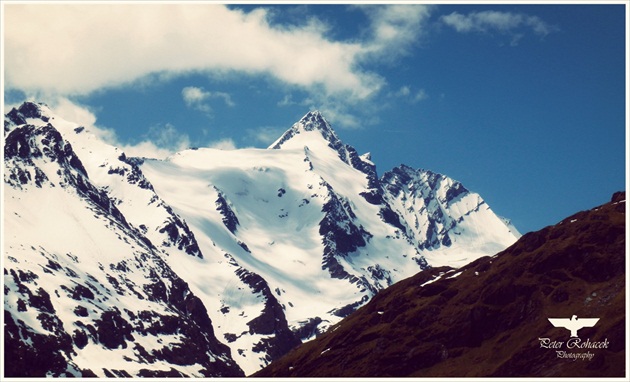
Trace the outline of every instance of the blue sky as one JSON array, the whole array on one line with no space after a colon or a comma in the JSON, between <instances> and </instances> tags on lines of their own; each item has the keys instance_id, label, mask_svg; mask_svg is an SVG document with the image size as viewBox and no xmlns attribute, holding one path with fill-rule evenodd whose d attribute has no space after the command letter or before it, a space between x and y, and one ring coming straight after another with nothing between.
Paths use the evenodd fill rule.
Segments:
<instances>
[{"instance_id":1,"label":"blue sky","mask_svg":"<svg viewBox=\"0 0 630 382\"><path fill-rule=\"evenodd\" d=\"M522 233L548 226L571 214L606 202L614 191L626 189L626 12L624 1L603 5L586 3L551 5L520 4L356 5L225 5L209 3L174 5L144 3L134 5L14 3L3 2L4 31L3 92L5 109L28 99L45 102L67 118L97 127L106 139L132 154L160 156L191 146L224 148L266 147L309 110L320 109L341 138L361 153L370 152L380 174L402 163L448 175L481 195L497 214L510 218Z\"/></svg>"}]
</instances>

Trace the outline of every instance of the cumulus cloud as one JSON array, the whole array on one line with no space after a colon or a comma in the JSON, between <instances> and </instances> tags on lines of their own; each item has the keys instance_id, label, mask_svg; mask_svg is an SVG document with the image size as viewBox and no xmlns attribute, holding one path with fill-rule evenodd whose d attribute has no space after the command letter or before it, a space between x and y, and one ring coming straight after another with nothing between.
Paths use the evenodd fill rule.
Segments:
<instances>
[{"instance_id":1,"label":"cumulus cloud","mask_svg":"<svg viewBox=\"0 0 630 382\"><path fill-rule=\"evenodd\" d=\"M217 4L176 4L160 3L138 4L39 4L18 3L4 5L6 85L26 91L70 95L88 94L100 89L144 81L148 78L167 78L192 72L237 73L270 75L284 83L348 99L362 100L379 91L385 81L378 74L362 69L365 60L377 56L391 56L392 52L403 52L420 32L423 22L428 16L429 8L420 5L408 6L396 5L365 8L370 17L373 33L364 41L336 41L328 37L328 27L321 21L309 19L301 25L282 26L273 24L271 13L262 8L247 12ZM229 103L229 98L217 94Z\"/></svg>"},{"instance_id":2,"label":"cumulus cloud","mask_svg":"<svg viewBox=\"0 0 630 382\"><path fill-rule=\"evenodd\" d=\"M488 10L489 11L473 12L466 15L455 12L441 17L440 20L446 25L461 33L497 31L507 33L514 31L520 28L529 28L536 34L542 36L546 35L556 30L556 27L548 24L538 17L519 13L494 11ZM522 34L516 34L517 39L512 41L518 41L522 36Z\"/></svg>"},{"instance_id":3,"label":"cumulus cloud","mask_svg":"<svg viewBox=\"0 0 630 382\"><path fill-rule=\"evenodd\" d=\"M331 41L324 36L322 28L315 23L308 23L300 27L284 28L271 26L265 9L257 9L248 13L217 4L108 4L33 4L24 3L5 5L5 64L7 85L27 91L43 91L65 94L87 94L101 88L127 84L153 73L183 74L193 71L237 71L252 74L269 74L284 82L299 86L319 85L328 94L343 92L362 98L379 89L380 79L374 74L363 72L356 67L355 57L362 48L360 44Z\"/></svg>"},{"instance_id":4,"label":"cumulus cloud","mask_svg":"<svg viewBox=\"0 0 630 382\"><path fill-rule=\"evenodd\" d=\"M167 81L192 73L202 73L217 78L229 78L232 74L269 76L285 87L288 96L279 102L280 107L296 104L328 111L330 120L342 128L360 126L359 117L351 115L352 106L372 99L387 83L386 79L369 69L374 60L393 60L407 54L423 30L433 8L425 5L360 5L355 8L367 14L369 22L363 35L351 40L334 39L330 26L323 20L311 17L296 20L290 24L279 24L275 8L257 8L248 12L219 4L189 3L185 4L163 3L129 4L13 3L4 6L5 86L9 89L18 89L41 100L49 100L60 95L67 97L86 95L105 89L131 85L146 87L157 81ZM236 104L228 93L190 86L182 89L182 99L189 108L211 115L215 102L221 101L229 107ZM305 95L304 100L293 100L290 95L293 90Z\"/></svg>"}]
</instances>

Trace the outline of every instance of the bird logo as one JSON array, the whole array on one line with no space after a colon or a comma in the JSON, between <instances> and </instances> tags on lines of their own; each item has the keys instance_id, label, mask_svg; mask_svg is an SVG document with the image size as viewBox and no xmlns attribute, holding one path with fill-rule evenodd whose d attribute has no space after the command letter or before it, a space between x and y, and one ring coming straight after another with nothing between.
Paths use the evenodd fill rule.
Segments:
<instances>
[{"instance_id":1,"label":"bird logo","mask_svg":"<svg viewBox=\"0 0 630 382\"><path fill-rule=\"evenodd\" d=\"M548 318L551 324L557 327L562 327L568 329L571 333L571 337L578 337L577 333L581 328L588 327L593 327L599 320L599 318L578 318L575 314L570 318Z\"/></svg>"}]
</instances>

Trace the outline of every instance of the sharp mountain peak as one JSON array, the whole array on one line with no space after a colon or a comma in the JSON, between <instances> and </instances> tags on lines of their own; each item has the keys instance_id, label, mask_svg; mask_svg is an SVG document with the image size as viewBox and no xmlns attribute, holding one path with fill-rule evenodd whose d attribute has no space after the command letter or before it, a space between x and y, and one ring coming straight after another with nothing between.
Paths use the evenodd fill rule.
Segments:
<instances>
[{"instance_id":1,"label":"sharp mountain peak","mask_svg":"<svg viewBox=\"0 0 630 382\"><path fill-rule=\"evenodd\" d=\"M313 111L309 111L304 117L302 117L298 123L301 124L306 131L316 130L323 131L331 131L333 130L331 126L318 109Z\"/></svg>"},{"instance_id":2,"label":"sharp mountain peak","mask_svg":"<svg viewBox=\"0 0 630 382\"><path fill-rule=\"evenodd\" d=\"M269 149L279 149L285 147L287 142L306 132L311 132L315 131L320 133L322 137L326 140L331 147L341 146L342 144L340 140L330 124L319 110L313 110L315 111L310 111L305 115L282 135L279 139L269 146Z\"/></svg>"},{"instance_id":3,"label":"sharp mountain peak","mask_svg":"<svg viewBox=\"0 0 630 382\"><path fill-rule=\"evenodd\" d=\"M11 110L5 117L4 129L7 133L10 129L11 124L17 126L22 125L27 123L26 119L39 119L45 122L48 122L50 118L50 110L46 104L27 101L22 104L18 107Z\"/></svg>"}]
</instances>

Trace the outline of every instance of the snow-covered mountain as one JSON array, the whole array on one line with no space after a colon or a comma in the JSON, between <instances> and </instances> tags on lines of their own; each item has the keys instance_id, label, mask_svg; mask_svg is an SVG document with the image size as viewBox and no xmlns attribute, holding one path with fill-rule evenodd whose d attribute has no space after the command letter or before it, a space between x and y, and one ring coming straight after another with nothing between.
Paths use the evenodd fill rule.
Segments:
<instances>
[{"instance_id":1,"label":"snow-covered mountain","mask_svg":"<svg viewBox=\"0 0 630 382\"><path fill-rule=\"evenodd\" d=\"M165 255L142 232L143 228L133 226L116 206L119 202L107 193L107 188L95 186L86 169L93 163L81 161L71 145L52 124L65 128L72 126L42 113L36 104L24 104L18 113L10 113L4 152L5 161L4 176L4 306L5 376L161 376L170 375L227 376L244 374L231 356L230 348L217 339L205 305L190 289L187 283L172 270L164 259ZM132 187L147 186L145 181L129 181ZM75 134L82 134L81 128L76 127Z\"/></svg>"},{"instance_id":2,"label":"snow-covered mountain","mask_svg":"<svg viewBox=\"0 0 630 382\"><path fill-rule=\"evenodd\" d=\"M379 178L368 154L360 156L353 147L344 144L319 112L310 112L268 148L225 151L204 148L185 150L164 160L128 157L117 148L103 142L86 127L64 120L43 104L26 103L5 115L4 220L4 247L5 323L5 360L44 363L36 375L164 375L215 376L251 374L302 342L313 338L371 299L379 291L432 265L461 266L484 255L492 255L518 239L519 233L491 211L482 198L446 176L401 165Z\"/></svg>"}]
</instances>

